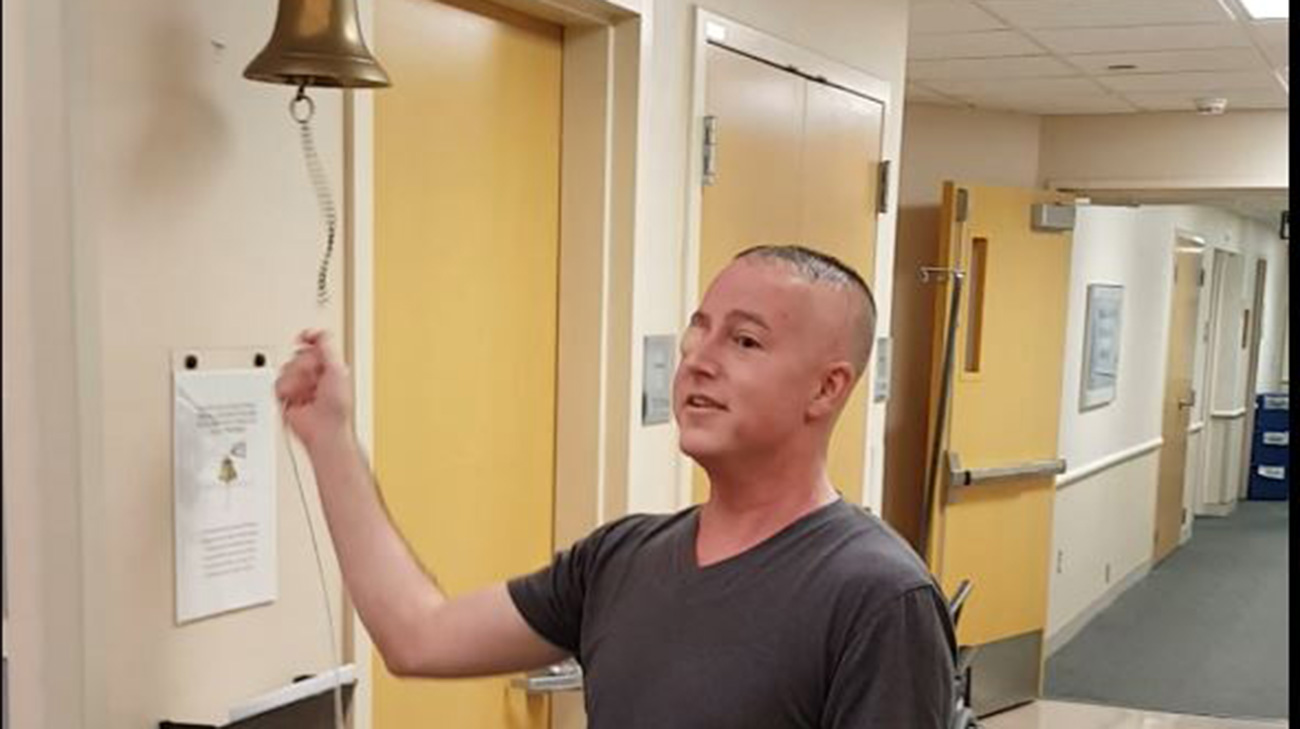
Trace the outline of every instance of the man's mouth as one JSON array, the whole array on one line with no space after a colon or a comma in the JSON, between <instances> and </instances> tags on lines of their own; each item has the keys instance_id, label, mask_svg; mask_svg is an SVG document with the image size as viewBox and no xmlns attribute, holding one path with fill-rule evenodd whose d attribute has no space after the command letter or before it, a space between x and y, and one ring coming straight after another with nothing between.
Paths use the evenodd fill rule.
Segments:
<instances>
[{"instance_id":1,"label":"man's mouth","mask_svg":"<svg viewBox=\"0 0 1300 729\"><path fill-rule=\"evenodd\" d=\"M707 396L699 394L693 394L686 397L684 405L688 408L696 409L727 410L727 407L721 403Z\"/></svg>"}]
</instances>

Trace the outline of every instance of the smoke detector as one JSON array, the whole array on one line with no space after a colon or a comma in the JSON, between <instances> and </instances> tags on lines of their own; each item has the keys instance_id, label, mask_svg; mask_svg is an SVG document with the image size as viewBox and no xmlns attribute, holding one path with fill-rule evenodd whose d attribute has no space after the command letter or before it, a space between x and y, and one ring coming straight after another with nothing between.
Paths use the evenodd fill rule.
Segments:
<instances>
[{"instance_id":1,"label":"smoke detector","mask_svg":"<svg viewBox=\"0 0 1300 729\"><path fill-rule=\"evenodd\" d=\"M1196 112L1201 115L1218 115L1223 114L1227 106L1227 98L1221 98L1203 97L1195 100L1195 104Z\"/></svg>"}]
</instances>

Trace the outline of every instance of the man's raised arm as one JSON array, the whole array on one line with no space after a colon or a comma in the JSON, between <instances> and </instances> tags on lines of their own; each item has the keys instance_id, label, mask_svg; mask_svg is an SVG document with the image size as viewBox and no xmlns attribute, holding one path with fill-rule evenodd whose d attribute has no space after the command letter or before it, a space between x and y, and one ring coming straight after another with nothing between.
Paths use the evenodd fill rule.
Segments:
<instances>
[{"instance_id":1,"label":"man's raised arm","mask_svg":"<svg viewBox=\"0 0 1300 729\"><path fill-rule=\"evenodd\" d=\"M312 463L326 519L348 593L390 671L396 675L442 677L489 675L540 667L561 660L567 654L543 639L524 621L502 583L449 600L422 567L396 529L384 507L354 433L351 386L346 369L325 344L322 332L305 332L295 357L282 369L275 391L283 406L286 423L306 448Z\"/></svg>"}]
</instances>

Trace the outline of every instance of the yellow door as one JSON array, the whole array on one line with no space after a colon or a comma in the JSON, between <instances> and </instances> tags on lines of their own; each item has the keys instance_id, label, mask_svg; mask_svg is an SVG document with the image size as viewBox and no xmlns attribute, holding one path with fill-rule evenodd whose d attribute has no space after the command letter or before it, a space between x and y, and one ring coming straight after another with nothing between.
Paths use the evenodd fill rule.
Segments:
<instances>
[{"instance_id":1,"label":"yellow door","mask_svg":"<svg viewBox=\"0 0 1300 729\"><path fill-rule=\"evenodd\" d=\"M973 704L982 713L1033 697L1041 690L1043 631L1046 623L1054 477L1050 464L1058 459L1058 436L1071 238L1068 233L1034 231L1029 224L1032 204L1064 199L1056 194L1031 190L960 185L966 198L964 221L958 219L958 184L944 183L938 267L959 268L964 274L955 341L949 405L944 432L944 452L932 497L926 559L950 596L964 578L972 581L974 590L957 627L961 643L981 646L975 669ZM952 279L948 278L937 299L930 439L935 435ZM1032 473L998 478L1000 468Z\"/></svg>"},{"instance_id":2,"label":"yellow door","mask_svg":"<svg viewBox=\"0 0 1300 729\"><path fill-rule=\"evenodd\" d=\"M828 253L853 266L869 284L873 281L877 210L876 203L883 107L879 102L771 66L713 44L707 46L706 114L712 117L717 137L715 178L702 192L700 279L702 288L741 251L754 245L799 243ZM864 478L867 399L864 387L858 387L850 398L832 439L827 466L832 483L856 497ZM696 467L693 488L695 502L705 501L708 493L707 477Z\"/></svg>"},{"instance_id":3,"label":"yellow door","mask_svg":"<svg viewBox=\"0 0 1300 729\"><path fill-rule=\"evenodd\" d=\"M454 6L426 0L388 0L377 4L375 43L394 85L375 95L375 468L384 499L403 534L445 591L454 595L531 570L549 560L552 550L562 30L486 3L458 1ZM415 727L516 728L547 726L548 702L510 689L507 679L430 681L394 679L374 660L373 726L379 729Z\"/></svg>"},{"instance_id":4,"label":"yellow door","mask_svg":"<svg viewBox=\"0 0 1300 729\"><path fill-rule=\"evenodd\" d=\"M1195 332L1199 298L1202 250L1179 247L1174 254L1174 281L1171 299L1171 310L1162 423L1163 445L1160 452L1157 500L1155 513L1153 562L1160 562L1179 545L1183 519L1185 478L1188 428L1194 403L1193 376L1196 337Z\"/></svg>"}]
</instances>

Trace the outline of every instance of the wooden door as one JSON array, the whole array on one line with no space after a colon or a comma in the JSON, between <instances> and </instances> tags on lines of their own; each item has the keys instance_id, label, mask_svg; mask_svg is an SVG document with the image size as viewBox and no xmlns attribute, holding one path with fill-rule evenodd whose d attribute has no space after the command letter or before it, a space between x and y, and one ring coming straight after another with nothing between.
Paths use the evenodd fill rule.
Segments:
<instances>
[{"instance_id":1,"label":"wooden door","mask_svg":"<svg viewBox=\"0 0 1300 729\"><path fill-rule=\"evenodd\" d=\"M1162 410L1162 446L1159 459L1157 500L1155 513L1153 562L1160 562L1179 545L1184 514L1184 485L1186 474L1187 436L1195 396L1193 376L1196 337L1195 332L1199 298L1202 250L1180 247L1174 253L1174 280L1172 290L1164 396Z\"/></svg>"},{"instance_id":2,"label":"wooden door","mask_svg":"<svg viewBox=\"0 0 1300 729\"><path fill-rule=\"evenodd\" d=\"M972 702L981 714L1034 698L1041 690L1043 634L1046 624L1054 478L1052 463L1058 461L1058 437L1071 239L1069 232L1041 232L1030 229L1031 205L1064 200L1059 194L1021 189L949 184L944 185L938 267L961 269L965 275L957 324L948 413L942 433L936 432L952 278L942 285L937 296L931 403L930 439L943 435L944 455L933 487L926 545L926 559L950 596L964 578L972 581L974 590L957 627L960 642L982 647L975 671ZM1016 468L1036 471L1031 475L994 478L995 469ZM966 199L964 222L959 214L959 188ZM967 477L980 481L962 486Z\"/></svg>"},{"instance_id":3,"label":"wooden door","mask_svg":"<svg viewBox=\"0 0 1300 729\"><path fill-rule=\"evenodd\" d=\"M878 184L883 106L876 101L710 44L706 64L706 114L713 117L717 138L715 180L703 190L699 271L702 290L740 251L755 245L798 243L829 253L855 268L870 286L874 276ZM859 386L848 400L832 438L827 462L830 481L852 498L859 494L864 483L867 404L865 387ZM708 484L702 469L694 469L693 495L696 502L707 500Z\"/></svg>"},{"instance_id":4,"label":"wooden door","mask_svg":"<svg viewBox=\"0 0 1300 729\"><path fill-rule=\"evenodd\" d=\"M446 592L455 595L534 569L549 560L553 546L554 466L562 32L559 28L489 4L459 0L453 5L423 0L395 0L376 4L376 48L392 77L393 86L375 94L375 467L384 500L409 544ZM416 727L547 727L549 700L510 689L507 678L447 681L398 680L374 660L373 725L377 729Z\"/></svg>"}]
</instances>

